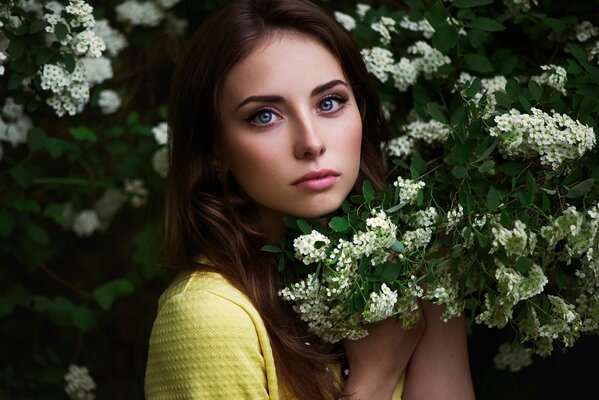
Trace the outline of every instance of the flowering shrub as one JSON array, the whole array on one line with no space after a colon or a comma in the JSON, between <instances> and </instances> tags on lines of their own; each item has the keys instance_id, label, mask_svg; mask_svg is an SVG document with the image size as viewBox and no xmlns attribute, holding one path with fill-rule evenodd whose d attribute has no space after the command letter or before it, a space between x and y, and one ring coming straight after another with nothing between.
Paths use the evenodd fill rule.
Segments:
<instances>
[{"instance_id":1,"label":"flowering shrub","mask_svg":"<svg viewBox=\"0 0 599 400\"><path fill-rule=\"evenodd\" d=\"M298 281L280 294L292 301L313 329L331 336L327 340L367 334L363 324L398 314L407 326L415 323L419 298L447 305L446 319L465 310L471 322L494 327L515 327L518 339L499 349L495 364L514 371L531 363L533 353L548 354L554 344L571 346L581 333L597 333L599 317L599 267L597 263L598 177L596 146L599 70L599 38L591 2L569 13L559 8L559 2L467 0L443 1L410 0L400 10L394 1L377 8L349 1L321 2L354 37L379 87L385 113L397 137L385 145L392 177L386 199L366 189L361 198L350 199L329 228L313 223L288 220L291 236L281 266L297 257ZM9 344L0 351L0 398L140 398L147 338L157 298L172 275L158 261L161 195L167 170L167 81L183 39L221 0L117 0L108 2L75 0L9 0L0 4L0 324ZM375 277L359 286L347 277L365 272ZM320 284L332 304L306 301L321 298Z\"/></svg>"},{"instance_id":2,"label":"flowering shrub","mask_svg":"<svg viewBox=\"0 0 599 400\"><path fill-rule=\"evenodd\" d=\"M599 247L599 168L597 154L597 127L599 79L595 44L582 44L597 34L592 23L571 17L560 20L547 17L552 8L531 2L506 1L501 5L485 0L459 0L440 3L411 2L409 13L361 5L352 12L336 11L336 19L359 41L367 67L379 83L390 123L398 136L385 145L392 182L385 191L376 195L367 187L330 217L329 227L307 221L290 221L295 252L283 250L290 240L282 240L282 248L265 247L281 256L281 267L294 257L309 266L295 269L294 282L279 293L324 341L335 342L345 337L356 339L367 335L367 324L394 315L409 327L417 317L418 298L445 305L443 321L464 313L470 323L514 330L513 344L501 348L496 365L516 371L528 363L532 353L547 357L555 346L571 347L581 334L599 334L599 265L596 254ZM539 53L535 60L527 56L530 41L521 47L511 39L515 35L533 40L543 35L549 39L541 45L553 50ZM512 352L523 360L511 365L506 355ZM371 229L373 218L381 228Z\"/></svg>"}]
</instances>

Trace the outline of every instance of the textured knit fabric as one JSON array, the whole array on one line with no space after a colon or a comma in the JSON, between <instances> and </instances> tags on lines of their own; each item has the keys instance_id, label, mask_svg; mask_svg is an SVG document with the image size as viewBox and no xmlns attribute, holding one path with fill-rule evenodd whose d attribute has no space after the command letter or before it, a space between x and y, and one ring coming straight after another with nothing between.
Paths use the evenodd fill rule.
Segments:
<instances>
[{"instance_id":1,"label":"textured knit fabric","mask_svg":"<svg viewBox=\"0 0 599 400\"><path fill-rule=\"evenodd\" d=\"M284 395L278 384L272 350L266 329L257 311L246 296L219 274L212 272L190 272L176 279L159 299L157 316L151 333L145 381L145 395L148 400L205 399L292 399ZM403 379L395 391L393 398L400 399L403 386Z\"/></svg>"}]
</instances>

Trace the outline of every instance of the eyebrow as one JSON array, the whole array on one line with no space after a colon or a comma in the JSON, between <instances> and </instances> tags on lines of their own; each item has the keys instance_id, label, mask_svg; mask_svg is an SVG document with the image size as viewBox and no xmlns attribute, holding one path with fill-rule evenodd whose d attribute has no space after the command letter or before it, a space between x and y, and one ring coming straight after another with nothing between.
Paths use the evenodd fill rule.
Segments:
<instances>
[{"instance_id":1,"label":"eyebrow","mask_svg":"<svg viewBox=\"0 0 599 400\"><path fill-rule=\"evenodd\" d=\"M248 103L253 102L261 102L276 103L280 103L284 101L284 97L277 95L258 95L256 96L251 96L242 101L237 107L236 111ZM346 87L349 87L348 83L338 79L336 79L328 82L315 87L312 91L310 96L313 97L338 85L342 85Z\"/></svg>"}]
</instances>

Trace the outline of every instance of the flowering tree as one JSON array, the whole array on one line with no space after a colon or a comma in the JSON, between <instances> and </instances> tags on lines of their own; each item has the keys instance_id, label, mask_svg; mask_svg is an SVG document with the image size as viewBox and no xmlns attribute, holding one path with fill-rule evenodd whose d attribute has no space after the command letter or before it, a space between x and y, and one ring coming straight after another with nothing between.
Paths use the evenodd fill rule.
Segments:
<instances>
[{"instance_id":1,"label":"flowering tree","mask_svg":"<svg viewBox=\"0 0 599 400\"><path fill-rule=\"evenodd\" d=\"M409 0L400 6L390 0L376 7L351 2L322 2L358 43L370 72L379 84L385 113L397 137L384 145L388 155L389 189L378 194L366 183L362 195L349 199L324 228L309 221L287 219L289 231L281 246L264 248L280 255L280 268L288 273L293 263L295 283L281 292L315 331L328 341L367 335L364 324L397 315L407 327L416 320L419 297L446 305L445 320L466 311L471 324L513 329L513 340L500 346L495 365L515 371L532 362L532 354L549 355L555 346L572 346L580 335L599 332L599 208L599 169L596 143L599 88L599 21L591 20L592 2L565 8L560 2L468 0L442 1ZM3 331L14 345L1 350L0 397L59 397L61 392L73 399L140 397L147 332L154 316L151 308L171 275L158 265L160 210L167 155L167 81L181 41L209 11L225 1L131 0L106 2L74 0L52 1L10 0L0 5L0 232L1 242L0 317ZM135 365L130 347L140 343ZM132 381L131 364L138 379Z\"/></svg>"}]
</instances>

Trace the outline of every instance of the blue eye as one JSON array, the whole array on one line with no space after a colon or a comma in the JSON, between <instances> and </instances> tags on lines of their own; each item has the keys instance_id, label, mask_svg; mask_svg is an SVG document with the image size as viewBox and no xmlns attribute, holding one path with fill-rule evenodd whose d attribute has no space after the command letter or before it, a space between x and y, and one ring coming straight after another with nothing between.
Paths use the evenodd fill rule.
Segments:
<instances>
[{"instance_id":1,"label":"blue eye","mask_svg":"<svg viewBox=\"0 0 599 400\"><path fill-rule=\"evenodd\" d=\"M271 111L265 110L261 110L256 116L257 120L261 123L263 124L267 124L271 122L273 118L273 114Z\"/></svg>"},{"instance_id":2,"label":"blue eye","mask_svg":"<svg viewBox=\"0 0 599 400\"><path fill-rule=\"evenodd\" d=\"M334 105L333 100L331 99L326 99L322 101L321 105L321 109L324 111L330 111L333 109Z\"/></svg>"}]
</instances>

